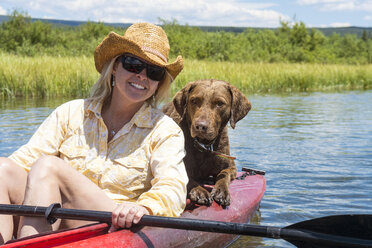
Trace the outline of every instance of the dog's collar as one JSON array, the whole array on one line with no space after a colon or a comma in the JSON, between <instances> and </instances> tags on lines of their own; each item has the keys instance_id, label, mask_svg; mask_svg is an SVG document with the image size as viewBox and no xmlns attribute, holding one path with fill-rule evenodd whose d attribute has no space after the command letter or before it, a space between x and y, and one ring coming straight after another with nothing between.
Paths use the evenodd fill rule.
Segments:
<instances>
[{"instance_id":1,"label":"dog's collar","mask_svg":"<svg viewBox=\"0 0 372 248\"><path fill-rule=\"evenodd\" d=\"M220 157L224 158L229 159L235 160L237 158L226 154L225 154L215 151L214 150L213 146L216 139L215 139L211 142L209 144L205 144L200 142L195 138L194 139L194 143L193 141L194 146L198 151L203 152L208 152Z\"/></svg>"},{"instance_id":2,"label":"dog's collar","mask_svg":"<svg viewBox=\"0 0 372 248\"><path fill-rule=\"evenodd\" d=\"M213 152L214 150L213 145L216 139L215 139L211 142L207 144L202 143L195 138L194 139L194 147L200 151L201 152Z\"/></svg>"}]
</instances>

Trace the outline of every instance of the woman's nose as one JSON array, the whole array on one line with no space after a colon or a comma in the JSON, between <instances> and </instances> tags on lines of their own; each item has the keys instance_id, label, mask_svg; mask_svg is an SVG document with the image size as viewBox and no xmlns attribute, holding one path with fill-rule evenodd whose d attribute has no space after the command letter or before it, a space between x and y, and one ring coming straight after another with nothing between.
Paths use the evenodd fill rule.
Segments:
<instances>
[{"instance_id":1,"label":"woman's nose","mask_svg":"<svg viewBox=\"0 0 372 248\"><path fill-rule=\"evenodd\" d=\"M146 70L146 68L145 68L139 73L135 75L141 80L143 80L147 79Z\"/></svg>"}]
</instances>

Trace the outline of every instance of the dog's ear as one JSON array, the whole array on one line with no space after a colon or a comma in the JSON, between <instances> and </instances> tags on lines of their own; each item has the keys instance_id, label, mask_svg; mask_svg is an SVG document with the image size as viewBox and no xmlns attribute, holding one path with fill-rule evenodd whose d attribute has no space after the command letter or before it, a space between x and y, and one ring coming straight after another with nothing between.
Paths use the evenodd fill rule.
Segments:
<instances>
[{"instance_id":1,"label":"dog's ear","mask_svg":"<svg viewBox=\"0 0 372 248\"><path fill-rule=\"evenodd\" d=\"M232 103L230 117L230 124L232 128L235 128L236 123L247 115L251 108L251 104L244 94L240 91L234 86L230 84L229 87L230 92L232 97Z\"/></svg>"},{"instance_id":2,"label":"dog's ear","mask_svg":"<svg viewBox=\"0 0 372 248\"><path fill-rule=\"evenodd\" d=\"M195 82L189 82L186 86L176 93L176 94L173 99L173 104L176 110L183 120L183 118L186 112L186 108L189 94L196 84Z\"/></svg>"}]
</instances>

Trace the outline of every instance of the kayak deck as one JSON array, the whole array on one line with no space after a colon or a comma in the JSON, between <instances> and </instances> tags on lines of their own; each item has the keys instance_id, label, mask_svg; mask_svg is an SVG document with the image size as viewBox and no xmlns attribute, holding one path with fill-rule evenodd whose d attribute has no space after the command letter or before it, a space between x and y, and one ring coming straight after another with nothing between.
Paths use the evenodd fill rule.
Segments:
<instances>
[{"instance_id":1,"label":"kayak deck","mask_svg":"<svg viewBox=\"0 0 372 248\"><path fill-rule=\"evenodd\" d=\"M229 244L235 240L237 236L233 234L222 234L210 232L193 231L176 229L151 227L150 226L128 230L124 229L111 233L107 233L109 225L105 223L100 223L77 228L49 233L12 241L9 242L3 246L4 248L17 247L104 247L205 247L223 247ZM242 223L247 223L258 208L266 186L266 182L264 177L260 175L254 175L245 177L240 180L234 180L230 185L231 203L229 207L224 209L214 202L210 207L188 205L188 207L180 217L201 220L209 220ZM241 176L244 172L239 172L237 176Z\"/></svg>"}]
</instances>

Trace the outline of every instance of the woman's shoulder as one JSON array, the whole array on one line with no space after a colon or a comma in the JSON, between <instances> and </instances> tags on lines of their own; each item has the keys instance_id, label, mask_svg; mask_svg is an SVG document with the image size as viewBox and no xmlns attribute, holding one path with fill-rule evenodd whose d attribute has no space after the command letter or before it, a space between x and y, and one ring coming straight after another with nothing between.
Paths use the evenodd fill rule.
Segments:
<instances>
[{"instance_id":1,"label":"woman's shoulder","mask_svg":"<svg viewBox=\"0 0 372 248\"><path fill-rule=\"evenodd\" d=\"M56 115L59 116L64 119L69 119L73 118L77 119L80 115L82 119L83 118L85 114L84 114L87 108L88 105L89 107L90 101L87 99L76 99L64 103L57 107L55 110Z\"/></svg>"},{"instance_id":2,"label":"woman's shoulder","mask_svg":"<svg viewBox=\"0 0 372 248\"><path fill-rule=\"evenodd\" d=\"M67 111L70 112L74 112L78 111L83 112L89 109L94 107L91 105L97 105L99 104L95 104L92 100L88 99L75 99L64 103L57 107L56 109L58 112L63 111L63 112Z\"/></svg>"},{"instance_id":3,"label":"woman's shoulder","mask_svg":"<svg viewBox=\"0 0 372 248\"><path fill-rule=\"evenodd\" d=\"M87 99L73 99L75 100L71 100L64 103L57 107L57 109L73 109L80 108L84 107L85 103L86 105Z\"/></svg>"},{"instance_id":4,"label":"woman's shoulder","mask_svg":"<svg viewBox=\"0 0 372 248\"><path fill-rule=\"evenodd\" d=\"M156 120L156 122L154 126L155 129L163 131L164 130L168 133L173 132L177 133L181 131L181 129L177 123L170 117L164 114L160 109L155 109L154 112L156 116L156 117L152 119Z\"/></svg>"}]
</instances>

